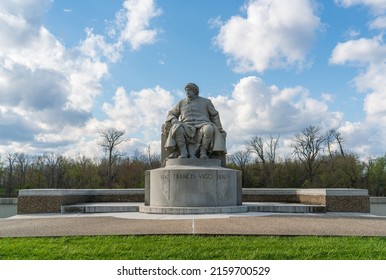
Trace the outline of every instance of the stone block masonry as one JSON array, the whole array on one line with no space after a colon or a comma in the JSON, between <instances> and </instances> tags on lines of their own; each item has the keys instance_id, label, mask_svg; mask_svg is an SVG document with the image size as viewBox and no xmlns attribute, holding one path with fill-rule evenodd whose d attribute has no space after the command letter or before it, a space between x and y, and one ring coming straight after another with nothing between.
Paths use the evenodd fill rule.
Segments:
<instances>
[{"instance_id":1,"label":"stone block masonry","mask_svg":"<svg viewBox=\"0 0 386 280\"><path fill-rule=\"evenodd\" d=\"M108 202L144 202L144 189L26 189L19 191L18 202L18 208L17 210L18 214L51 213L61 213L61 206L62 206L80 203Z\"/></svg>"},{"instance_id":2,"label":"stone block masonry","mask_svg":"<svg viewBox=\"0 0 386 280\"><path fill-rule=\"evenodd\" d=\"M61 189L26 189L19 191L18 204L18 214L51 213L61 213L61 205L68 205L80 203L115 202L140 202L145 204L145 195L146 189ZM242 191L242 203L255 202L272 202L295 203L318 205L325 205L327 212L345 212L370 213L370 200L367 189L254 189L244 188Z\"/></svg>"}]
</instances>

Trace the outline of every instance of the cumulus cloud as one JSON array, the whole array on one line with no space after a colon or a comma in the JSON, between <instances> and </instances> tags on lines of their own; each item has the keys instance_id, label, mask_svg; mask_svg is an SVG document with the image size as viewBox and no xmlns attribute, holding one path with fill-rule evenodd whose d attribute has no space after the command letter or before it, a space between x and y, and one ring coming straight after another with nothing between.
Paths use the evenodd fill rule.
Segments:
<instances>
[{"instance_id":1,"label":"cumulus cloud","mask_svg":"<svg viewBox=\"0 0 386 280\"><path fill-rule=\"evenodd\" d=\"M294 65L302 66L305 62L307 53L314 39L316 31L322 26L319 18L316 14L316 10L311 1L307 0L279 1L281 0L252 0L247 3L245 8L246 12L246 16L233 16L221 26L219 33L214 39L215 42L229 58L229 62L233 65L235 70L240 72L253 71L262 72L270 68L283 68Z\"/></svg>"},{"instance_id":2,"label":"cumulus cloud","mask_svg":"<svg viewBox=\"0 0 386 280\"><path fill-rule=\"evenodd\" d=\"M154 0L126 0L123 5L124 8L117 13L116 19L116 23L121 29L119 41L123 43L126 42L130 44L133 50L137 50L141 46L145 44L149 44L154 42L159 31L160 30L148 28L152 19L162 14L162 10L156 6Z\"/></svg>"},{"instance_id":3,"label":"cumulus cloud","mask_svg":"<svg viewBox=\"0 0 386 280\"><path fill-rule=\"evenodd\" d=\"M18 133L25 136L23 140L30 140L37 131L49 129L67 122L71 110L66 110L64 106L68 100L68 85L66 77L67 73L63 68L65 52L64 46L50 34L48 30L40 25L36 15L42 13L47 9L49 1L2 1L0 5L0 35L2 39L0 43L0 101L2 105L3 119L14 120L8 124L18 128ZM10 141L22 140L13 133L6 133L3 137ZM29 12L37 13L30 17Z\"/></svg>"},{"instance_id":4,"label":"cumulus cloud","mask_svg":"<svg viewBox=\"0 0 386 280\"><path fill-rule=\"evenodd\" d=\"M359 74L352 81L357 91L366 95L364 99L363 107L366 114L366 119L359 123L353 123L347 122L340 130L348 135L347 139L353 139L351 144L359 154L378 155L377 151L386 149L385 141L386 137L386 94L385 90L386 86L386 46L383 39L386 26L385 22L386 2L381 0L337 0L336 3L346 8L356 5L362 5L369 8L373 17L369 24L369 28L375 31L379 31L378 35L371 38L359 38L355 40L349 40L336 45L331 54L329 63L339 65L348 65L360 68Z\"/></svg>"},{"instance_id":5,"label":"cumulus cloud","mask_svg":"<svg viewBox=\"0 0 386 280\"><path fill-rule=\"evenodd\" d=\"M3 16L17 17L21 19L26 19L29 23L37 24L41 22L41 18L48 10L50 8L53 1L51 0L17 0L11 1L5 0L1 1L0 8L0 13Z\"/></svg>"},{"instance_id":6,"label":"cumulus cloud","mask_svg":"<svg viewBox=\"0 0 386 280\"><path fill-rule=\"evenodd\" d=\"M386 11L386 2L382 0L335 0L335 4L336 2L337 4L347 8L351 7L355 5L362 5L367 6L371 9L373 13L381 13L385 11Z\"/></svg>"},{"instance_id":7,"label":"cumulus cloud","mask_svg":"<svg viewBox=\"0 0 386 280\"><path fill-rule=\"evenodd\" d=\"M380 16L370 22L369 27L370 29L374 30L382 30L386 29L386 16Z\"/></svg>"},{"instance_id":8,"label":"cumulus cloud","mask_svg":"<svg viewBox=\"0 0 386 280\"><path fill-rule=\"evenodd\" d=\"M154 17L160 14L153 1L126 0L121 11L117 13L117 23L116 30L119 37L108 41L104 35L94 33L91 28L86 29L86 36L75 48L69 49L42 24L42 17L50 8L52 0L25 0L21 1L3 0L0 4L0 59L0 128L2 132L0 139L0 152L11 146L17 148L26 149L22 152L35 151L51 148L59 150L63 147L94 142L99 125L103 125L92 116L96 98L103 93L102 79L109 76L109 63L117 62L124 47L123 43L128 42L133 49L137 49L142 45L151 43L156 39L157 31L150 28L149 21Z\"/></svg>"},{"instance_id":9,"label":"cumulus cloud","mask_svg":"<svg viewBox=\"0 0 386 280\"><path fill-rule=\"evenodd\" d=\"M154 140L154 135L159 135L161 130L161 125L165 120L167 111L173 107L174 97L170 92L158 86L153 88L149 88L138 91L133 91L129 93L122 87L117 90L113 99L113 104L109 103L103 103L103 110L109 118L103 123L108 127L110 123L114 123L117 128L127 131L130 134L140 133L144 136L145 141Z\"/></svg>"},{"instance_id":10,"label":"cumulus cloud","mask_svg":"<svg viewBox=\"0 0 386 280\"><path fill-rule=\"evenodd\" d=\"M362 70L353 80L355 86L358 91L366 94L364 105L364 109L366 113L366 121L372 123L376 124L380 127L386 128L384 124L386 120L386 94L384 89L386 88L386 46L383 40L383 36L381 35L371 38L360 38L356 40L350 40L336 45L332 52L330 59L330 64L348 65L360 67Z\"/></svg>"},{"instance_id":11,"label":"cumulus cloud","mask_svg":"<svg viewBox=\"0 0 386 280\"><path fill-rule=\"evenodd\" d=\"M362 122L350 122L348 121L343 123L339 129L340 134L341 133L344 140L344 146L349 147L349 151L353 152L361 157L362 160L366 160L370 157L380 155L379 151L385 149L386 147L383 140L386 135L381 134L378 125Z\"/></svg>"},{"instance_id":12,"label":"cumulus cloud","mask_svg":"<svg viewBox=\"0 0 386 280\"><path fill-rule=\"evenodd\" d=\"M373 38L369 39L365 38L361 38L356 40L350 40L346 42L337 44L333 50L330 59L330 63L335 64L343 64L350 63L354 64L367 65L370 63L377 63L384 60L386 55L386 48L381 39L382 38Z\"/></svg>"},{"instance_id":13,"label":"cumulus cloud","mask_svg":"<svg viewBox=\"0 0 386 280\"><path fill-rule=\"evenodd\" d=\"M308 90L302 87L297 87L280 89L276 86L267 86L260 77L250 76L241 79L234 87L231 97L222 96L212 97L213 102L220 113L224 128L229 132L230 141L238 145L242 144L253 135L283 135L282 139L293 136L293 134L311 125L315 125L324 129L338 128L343 118L342 112L330 112L326 100L322 97L320 101L311 97Z\"/></svg>"},{"instance_id":14,"label":"cumulus cloud","mask_svg":"<svg viewBox=\"0 0 386 280\"><path fill-rule=\"evenodd\" d=\"M310 125L316 125L324 129L338 128L343 118L342 113L329 111L328 104L331 100L323 95L319 100L311 97L307 89L301 87L285 88L281 89L273 85L266 85L260 77L250 76L240 79L235 85L231 94L214 96L210 98L219 112L224 129L228 132L228 143L233 143L228 147L230 152L242 146L249 137L256 135L280 135L283 142L292 138L295 133ZM158 153L160 149L160 135L161 125L165 120L167 112L174 106L181 97L159 86L128 92L123 88L118 88L111 102L103 103L103 110L108 117L101 121L94 120L87 125L92 131L91 127L107 128L113 126L121 130L125 130L135 142L125 144L122 149L133 150L133 145L146 147L148 142L152 144L152 150Z\"/></svg>"}]
</instances>

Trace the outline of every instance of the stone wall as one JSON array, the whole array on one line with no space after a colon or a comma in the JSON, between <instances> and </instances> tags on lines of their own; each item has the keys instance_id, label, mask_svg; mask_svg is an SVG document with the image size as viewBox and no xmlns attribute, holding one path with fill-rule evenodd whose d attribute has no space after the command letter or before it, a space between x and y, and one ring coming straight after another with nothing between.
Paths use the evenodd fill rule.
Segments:
<instances>
[{"instance_id":1,"label":"stone wall","mask_svg":"<svg viewBox=\"0 0 386 280\"><path fill-rule=\"evenodd\" d=\"M368 195L368 190L364 189L242 189L242 202L271 202L294 203L317 205L326 205L326 212L347 212L370 213L370 199ZM61 213L61 205L67 205L79 203L98 202L145 202L145 189L90 189L86 190L80 189L69 189L65 190L61 189L29 189L19 191L18 204L18 214L49 213Z\"/></svg>"},{"instance_id":2,"label":"stone wall","mask_svg":"<svg viewBox=\"0 0 386 280\"><path fill-rule=\"evenodd\" d=\"M61 205L69 205L79 203L112 202L144 202L144 193L143 189L73 189L69 190L63 189L29 189L27 190L20 190L18 198L18 214L49 213L61 213Z\"/></svg>"},{"instance_id":3,"label":"stone wall","mask_svg":"<svg viewBox=\"0 0 386 280\"><path fill-rule=\"evenodd\" d=\"M290 189L266 189L262 188L260 189L243 189L243 194L242 199L246 202L271 202L294 203L321 205L326 205L326 212L351 212L370 213L370 200L367 189Z\"/></svg>"}]
</instances>

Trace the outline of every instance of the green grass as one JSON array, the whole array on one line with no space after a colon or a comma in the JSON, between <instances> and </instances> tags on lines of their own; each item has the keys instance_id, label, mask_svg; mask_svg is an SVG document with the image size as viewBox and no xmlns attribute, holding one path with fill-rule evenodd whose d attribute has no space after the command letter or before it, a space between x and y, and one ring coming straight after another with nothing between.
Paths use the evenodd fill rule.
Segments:
<instances>
[{"instance_id":1,"label":"green grass","mask_svg":"<svg viewBox=\"0 0 386 280\"><path fill-rule=\"evenodd\" d=\"M131 260L245 260L365 260L386 259L386 238L382 237L280 237L258 236L189 236L174 235L170 236L106 236L84 237L0 238L0 259L5 260L117 260L122 259Z\"/></svg>"}]
</instances>

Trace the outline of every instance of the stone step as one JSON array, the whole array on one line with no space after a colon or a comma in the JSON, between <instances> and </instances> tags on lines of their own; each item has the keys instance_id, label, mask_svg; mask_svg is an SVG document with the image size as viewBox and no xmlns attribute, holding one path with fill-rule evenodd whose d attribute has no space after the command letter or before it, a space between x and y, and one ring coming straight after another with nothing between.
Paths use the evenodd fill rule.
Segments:
<instances>
[{"instance_id":1,"label":"stone step","mask_svg":"<svg viewBox=\"0 0 386 280\"><path fill-rule=\"evenodd\" d=\"M286 213L325 213L326 209L325 205L312 205L292 203L285 203L265 202L251 202L247 203L242 204L248 206L248 212L265 212Z\"/></svg>"},{"instance_id":2,"label":"stone step","mask_svg":"<svg viewBox=\"0 0 386 280\"><path fill-rule=\"evenodd\" d=\"M226 210L219 211L215 211L212 209L208 212L196 211L199 207L190 207L193 208L197 208L195 211L187 211L191 214L219 213L246 212L246 208L248 212L262 212L285 213L325 213L327 208L323 205L311 205L291 203L257 202L245 202L242 206L245 210L239 211L227 210L229 207L221 207ZM122 203L117 202L115 203L86 203L61 206L61 214L72 213L105 213L128 212L140 212L140 207L144 208L144 203L132 203L128 202ZM179 214L188 214L183 211ZM149 212L145 211L144 213L151 213L151 211ZM215 208L217 207L206 207L208 208Z\"/></svg>"},{"instance_id":3,"label":"stone step","mask_svg":"<svg viewBox=\"0 0 386 280\"><path fill-rule=\"evenodd\" d=\"M115 202L113 203L85 203L69 205L61 206L61 214L70 213L105 213L126 212L139 212L139 206L144 204L142 203L132 203L128 202L124 203Z\"/></svg>"},{"instance_id":4,"label":"stone step","mask_svg":"<svg viewBox=\"0 0 386 280\"><path fill-rule=\"evenodd\" d=\"M168 207L146 206L140 206L139 211L146 214L160 214L179 215L183 215L206 214L224 214L239 213L248 212L248 207L243 205L244 206L229 206L207 207Z\"/></svg>"}]
</instances>

